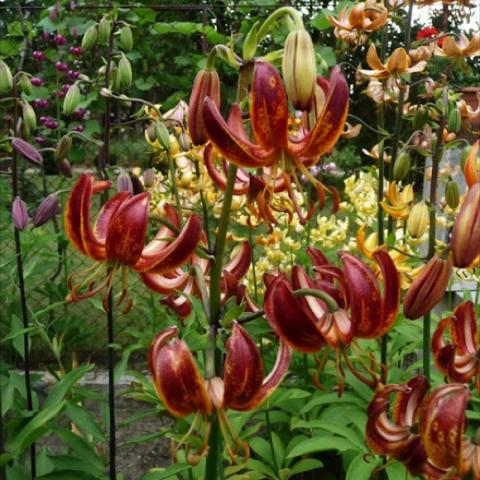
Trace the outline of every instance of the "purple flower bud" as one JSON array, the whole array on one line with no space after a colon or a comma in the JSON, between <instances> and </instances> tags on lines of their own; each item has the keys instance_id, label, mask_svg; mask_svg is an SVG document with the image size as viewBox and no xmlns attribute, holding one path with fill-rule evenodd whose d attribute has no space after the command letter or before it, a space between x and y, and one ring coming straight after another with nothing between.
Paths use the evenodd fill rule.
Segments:
<instances>
[{"instance_id":1,"label":"purple flower bud","mask_svg":"<svg viewBox=\"0 0 480 480\"><path fill-rule=\"evenodd\" d=\"M133 194L133 186L132 181L128 173L124 172L123 172L118 176L117 181L117 190L118 192L122 192L124 191L129 192Z\"/></svg>"},{"instance_id":2,"label":"purple flower bud","mask_svg":"<svg viewBox=\"0 0 480 480\"><path fill-rule=\"evenodd\" d=\"M71 85L69 84L63 84L61 87L59 92L58 93L58 97L63 98L64 98L68 91Z\"/></svg>"},{"instance_id":3,"label":"purple flower bud","mask_svg":"<svg viewBox=\"0 0 480 480\"><path fill-rule=\"evenodd\" d=\"M336 169L336 164L333 162L332 162L325 164L323 167L324 171L329 172L331 172Z\"/></svg>"},{"instance_id":4,"label":"purple flower bud","mask_svg":"<svg viewBox=\"0 0 480 480\"><path fill-rule=\"evenodd\" d=\"M50 33L46 30L44 30L43 34L43 38L45 42L48 42L50 38Z\"/></svg>"},{"instance_id":5,"label":"purple flower bud","mask_svg":"<svg viewBox=\"0 0 480 480\"><path fill-rule=\"evenodd\" d=\"M16 196L12 204L12 222L15 227L19 230L24 230L28 223L28 214L27 207L24 201L18 196Z\"/></svg>"},{"instance_id":6,"label":"purple flower bud","mask_svg":"<svg viewBox=\"0 0 480 480\"><path fill-rule=\"evenodd\" d=\"M310 172L314 177L318 175L319 172L319 168L316 166L314 166L310 168Z\"/></svg>"},{"instance_id":7,"label":"purple flower bud","mask_svg":"<svg viewBox=\"0 0 480 480\"><path fill-rule=\"evenodd\" d=\"M69 68L68 64L65 62L58 61L55 63L55 67L57 71L62 72L68 72Z\"/></svg>"},{"instance_id":8,"label":"purple flower bud","mask_svg":"<svg viewBox=\"0 0 480 480\"><path fill-rule=\"evenodd\" d=\"M45 139L44 137L40 136L36 136L35 139L36 143L38 143L40 145L44 145L46 140Z\"/></svg>"},{"instance_id":9,"label":"purple flower bud","mask_svg":"<svg viewBox=\"0 0 480 480\"><path fill-rule=\"evenodd\" d=\"M68 72L68 76L71 80L75 80L79 78L80 74L80 72L79 71L69 70Z\"/></svg>"},{"instance_id":10,"label":"purple flower bud","mask_svg":"<svg viewBox=\"0 0 480 480\"><path fill-rule=\"evenodd\" d=\"M78 30L76 26L72 26L70 32L72 36L72 37L76 39L78 36ZM80 48L78 47L70 47L73 48Z\"/></svg>"},{"instance_id":11,"label":"purple flower bud","mask_svg":"<svg viewBox=\"0 0 480 480\"><path fill-rule=\"evenodd\" d=\"M36 50L32 53L33 58L38 61L45 61L47 57L46 56L42 51ZM47 34L49 33L47 32L46 32Z\"/></svg>"},{"instance_id":12,"label":"purple flower bud","mask_svg":"<svg viewBox=\"0 0 480 480\"><path fill-rule=\"evenodd\" d=\"M72 128L72 130L77 132L81 133L85 130L85 126L81 124L78 125Z\"/></svg>"},{"instance_id":13,"label":"purple flower bud","mask_svg":"<svg viewBox=\"0 0 480 480\"><path fill-rule=\"evenodd\" d=\"M302 174L300 178L300 180L304 183L306 183L308 181L306 176L303 174Z\"/></svg>"},{"instance_id":14,"label":"purple flower bud","mask_svg":"<svg viewBox=\"0 0 480 480\"><path fill-rule=\"evenodd\" d=\"M81 47L77 46L71 46L69 50L72 55L75 56L80 56L83 54L83 50Z\"/></svg>"},{"instance_id":15,"label":"purple flower bud","mask_svg":"<svg viewBox=\"0 0 480 480\"><path fill-rule=\"evenodd\" d=\"M57 46L67 45L67 41L66 37L60 34L56 34L54 37L54 41Z\"/></svg>"},{"instance_id":16,"label":"purple flower bud","mask_svg":"<svg viewBox=\"0 0 480 480\"><path fill-rule=\"evenodd\" d=\"M47 196L41 203L36 210L33 216L32 221L34 227L38 227L44 224L56 215L59 211L59 201L58 197L56 193Z\"/></svg>"},{"instance_id":17,"label":"purple flower bud","mask_svg":"<svg viewBox=\"0 0 480 480\"><path fill-rule=\"evenodd\" d=\"M43 108L47 108L49 107L49 103L48 100L44 99L37 99L33 101L34 106L41 109Z\"/></svg>"},{"instance_id":18,"label":"purple flower bud","mask_svg":"<svg viewBox=\"0 0 480 480\"><path fill-rule=\"evenodd\" d=\"M44 85L44 80L38 77L32 77L31 80L31 84L37 87L40 87Z\"/></svg>"},{"instance_id":19,"label":"purple flower bud","mask_svg":"<svg viewBox=\"0 0 480 480\"><path fill-rule=\"evenodd\" d=\"M70 162L65 158L60 161L57 164L59 171L66 177L72 177L72 168Z\"/></svg>"},{"instance_id":20,"label":"purple flower bud","mask_svg":"<svg viewBox=\"0 0 480 480\"><path fill-rule=\"evenodd\" d=\"M49 17L52 22L56 22L58 18L58 10L57 6L54 6L50 11Z\"/></svg>"},{"instance_id":21,"label":"purple flower bud","mask_svg":"<svg viewBox=\"0 0 480 480\"><path fill-rule=\"evenodd\" d=\"M49 122L45 124L46 127L52 130L53 130L57 129L59 125L58 122L52 119L48 121Z\"/></svg>"},{"instance_id":22,"label":"purple flower bud","mask_svg":"<svg viewBox=\"0 0 480 480\"><path fill-rule=\"evenodd\" d=\"M81 107L79 108L78 108L73 112L72 117L73 118L77 120L83 120L87 111L86 110L86 109Z\"/></svg>"},{"instance_id":23,"label":"purple flower bud","mask_svg":"<svg viewBox=\"0 0 480 480\"><path fill-rule=\"evenodd\" d=\"M43 158L40 152L34 147L31 144L20 138L14 138L12 141L12 146L17 153L21 155L28 160L35 164L40 165L43 163Z\"/></svg>"}]
</instances>

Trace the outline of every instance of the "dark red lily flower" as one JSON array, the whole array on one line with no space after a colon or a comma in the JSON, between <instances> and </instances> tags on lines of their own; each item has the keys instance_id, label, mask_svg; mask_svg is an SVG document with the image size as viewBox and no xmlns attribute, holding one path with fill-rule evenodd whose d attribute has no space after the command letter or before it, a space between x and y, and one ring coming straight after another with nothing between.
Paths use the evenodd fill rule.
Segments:
<instances>
[{"instance_id":1,"label":"dark red lily flower","mask_svg":"<svg viewBox=\"0 0 480 480\"><path fill-rule=\"evenodd\" d=\"M465 436L466 424L466 409L471 392L465 384L452 383L452 384L442 385L434 389L429 396L423 403L420 419L420 432L423 443L428 456L435 465L442 469L449 470L450 476L444 478L463 478L471 472L473 479L480 479L480 447L477 440L471 440Z\"/></svg>"},{"instance_id":2,"label":"dark red lily flower","mask_svg":"<svg viewBox=\"0 0 480 480\"><path fill-rule=\"evenodd\" d=\"M280 339L276 363L268 376L264 377L263 363L258 349L253 340L244 328L233 321L232 333L226 344L226 353L223 378L215 377L204 380L190 351L184 341L177 338L178 332L177 327L170 327L158 334L153 341L149 355L149 363L157 394L169 412L177 416L183 416L193 413L202 417L207 424L206 431L199 454L205 453L208 442L209 425L206 417L216 408L222 432L225 438L229 455L234 461L241 449L247 457L249 450L248 445L240 439L231 426L225 413L226 409L245 411L253 409L266 400L281 382L288 369L291 357L291 351L284 340Z\"/></svg>"},{"instance_id":3,"label":"dark red lily flower","mask_svg":"<svg viewBox=\"0 0 480 480\"><path fill-rule=\"evenodd\" d=\"M145 245L147 229L150 194L146 192L133 196L128 192L119 192L106 202L98 213L94 227L90 222L90 213L93 194L109 189L112 183L105 181L95 181L93 174L87 173L81 175L73 187L64 212L64 219L67 236L75 248L101 264L87 269L84 274L90 273L93 267L97 269L82 283L74 286L73 281L75 274L70 277L69 282L70 293L69 300L76 301L93 296L104 288L109 293L116 271L122 269L123 290L120 302L125 298L127 286L127 266L141 273L153 269L162 272L174 270L184 263L192 255L201 237L202 227L201 219L197 215L192 215L176 238L165 242L162 229L151 242ZM97 283L97 277L104 273L101 283Z\"/></svg>"},{"instance_id":4,"label":"dark red lily flower","mask_svg":"<svg viewBox=\"0 0 480 480\"><path fill-rule=\"evenodd\" d=\"M416 376L406 384L391 384L380 388L375 394L367 409L366 441L369 447L376 453L382 455L387 455L403 463L409 472L413 475L418 475L430 479L441 479L447 471L437 467L429 459L418 430L418 424L423 401L429 388L426 378L422 376ZM390 396L396 392L396 397L392 410L392 418L389 418Z\"/></svg>"},{"instance_id":5,"label":"dark red lily flower","mask_svg":"<svg viewBox=\"0 0 480 480\"><path fill-rule=\"evenodd\" d=\"M255 65L250 96L250 118L253 143L249 138L243 123L241 110L236 104L231 108L227 123L222 117L214 100L207 97L203 111L203 121L208 138L224 158L242 168L264 168L263 173L256 176L264 183L263 190L269 191L269 195L255 196L255 200L263 203L269 207L274 191L287 190L289 197L298 214L293 185L301 192L301 186L297 174L305 174L319 191L319 199L323 199L325 187L309 173L308 168L316 164L323 155L331 151L342 133L348 112L349 98L349 87L338 67L332 71L330 80L325 80L326 89L324 109L319 113L314 126L309 130L301 127L294 133L290 128L290 124L287 94L280 75L273 65L267 62L259 61ZM247 188L248 192L252 192L251 180L245 183L240 177L238 189ZM222 173L214 173L214 181L220 184L224 182ZM335 204L339 198L332 189ZM301 222L306 222L305 216L300 214ZM270 222L268 214L263 217Z\"/></svg>"},{"instance_id":6,"label":"dark red lily flower","mask_svg":"<svg viewBox=\"0 0 480 480\"><path fill-rule=\"evenodd\" d=\"M459 305L454 311L452 315L440 321L432 337L432 351L437 368L452 382L465 383L469 383L474 377L477 389L480 393L480 360L478 357L478 340L477 323L474 304L470 301L466 301ZM450 331L451 343L446 343L444 339L444 335L447 330Z\"/></svg>"}]
</instances>

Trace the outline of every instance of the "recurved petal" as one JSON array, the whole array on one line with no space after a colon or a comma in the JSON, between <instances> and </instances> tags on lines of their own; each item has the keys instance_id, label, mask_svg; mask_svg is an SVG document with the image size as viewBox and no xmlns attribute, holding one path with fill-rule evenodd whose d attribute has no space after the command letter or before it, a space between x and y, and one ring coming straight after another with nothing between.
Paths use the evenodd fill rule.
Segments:
<instances>
[{"instance_id":1,"label":"recurved petal","mask_svg":"<svg viewBox=\"0 0 480 480\"><path fill-rule=\"evenodd\" d=\"M451 316L443 319L439 322L432 336L431 344L431 348L436 367L443 375L447 376L450 366L454 363L455 357L455 346L445 342L444 337L446 331L452 329L453 317Z\"/></svg>"},{"instance_id":2,"label":"recurved petal","mask_svg":"<svg viewBox=\"0 0 480 480\"><path fill-rule=\"evenodd\" d=\"M203 112L203 117L205 129L210 140L226 159L235 164L241 167L252 167L254 168L271 164L276 159L277 149L272 149L266 150L259 146L254 144L247 140L242 138L230 128L222 117L214 101L207 97L205 101Z\"/></svg>"},{"instance_id":3,"label":"recurved petal","mask_svg":"<svg viewBox=\"0 0 480 480\"><path fill-rule=\"evenodd\" d=\"M133 266L139 259L144 246L147 229L150 192L146 192L134 196L128 200L123 202L109 221L106 237L106 252L108 260L117 260L126 265Z\"/></svg>"},{"instance_id":4,"label":"recurved petal","mask_svg":"<svg viewBox=\"0 0 480 480\"><path fill-rule=\"evenodd\" d=\"M293 156L310 158L323 155L331 150L338 140L344 129L349 107L349 86L339 67L335 67L332 72L329 84L329 90L326 96L325 105L323 110L317 119L313 128L302 138L289 141L288 151Z\"/></svg>"},{"instance_id":5,"label":"recurved petal","mask_svg":"<svg viewBox=\"0 0 480 480\"><path fill-rule=\"evenodd\" d=\"M184 288L190 277L190 273L182 271L180 268L176 270L162 274L157 273L153 270L141 273L140 276L147 287L159 293L168 295L181 290Z\"/></svg>"},{"instance_id":6,"label":"recurved petal","mask_svg":"<svg viewBox=\"0 0 480 480\"><path fill-rule=\"evenodd\" d=\"M408 391L400 392L397 396L394 403L392 414L394 421L399 425L403 425L411 427L417 424L420 411L423 400L428 391L430 386L427 379L423 376L419 375L414 377L407 383Z\"/></svg>"},{"instance_id":7,"label":"recurved petal","mask_svg":"<svg viewBox=\"0 0 480 480\"><path fill-rule=\"evenodd\" d=\"M377 51L374 43L371 43L368 51L366 59L368 64L372 70L379 71L385 70L385 66L381 61L377 53Z\"/></svg>"},{"instance_id":8,"label":"recurved petal","mask_svg":"<svg viewBox=\"0 0 480 480\"><path fill-rule=\"evenodd\" d=\"M264 307L267 319L277 335L282 338L295 350L306 353L312 353L317 352L324 346L325 342L323 337L309 317L305 314L286 279L282 276L278 276L268 284L264 302Z\"/></svg>"},{"instance_id":9,"label":"recurved petal","mask_svg":"<svg viewBox=\"0 0 480 480\"><path fill-rule=\"evenodd\" d=\"M178 331L176 327L170 327L156 335L152 343L149 354L149 364L155 387L158 395L170 413L176 416L184 416L198 411L208 414L212 411L211 403L204 385L204 382L197 365L188 347L183 340L176 338Z\"/></svg>"},{"instance_id":10,"label":"recurved petal","mask_svg":"<svg viewBox=\"0 0 480 480\"><path fill-rule=\"evenodd\" d=\"M447 56L460 56L464 55L462 50L457 44L455 40L452 36L448 36L443 39L442 48L443 54Z\"/></svg>"},{"instance_id":11,"label":"recurved petal","mask_svg":"<svg viewBox=\"0 0 480 480\"><path fill-rule=\"evenodd\" d=\"M476 355L478 348L477 330L475 308L474 303L470 301L466 301L457 306L454 312L454 317L452 333L453 340L458 349L459 353L464 354L468 353Z\"/></svg>"},{"instance_id":12,"label":"recurved petal","mask_svg":"<svg viewBox=\"0 0 480 480\"><path fill-rule=\"evenodd\" d=\"M465 412L470 394L468 387L463 384L447 384L435 388L423 404L420 425L421 436L428 456L434 464L441 468L460 467L460 461L462 457L462 441L465 425Z\"/></svg>"},{"instance_id":13,"label":"recurved petal","mask_svg":"<svg viewBox=\"0 0 480 480\"><path fill-rule=\"evenodd\" d=\"M176 239L167 244L162 244L154 239L146 245L142 252L140 257L134 266L134 269L140 272L145 272L152 269L157 273L163 273L176 268L188 260L188 259L194 252L202 236L203 227L200 217L196 215L191 215Z\"/></svg>"},{"instance_id":14,"label":"recurved petal","mask_svg":"<svg viewBox=\"0 0 480 480\"><path fill-rule=\"evenodd\" d=\"M388 59L386 64L386 68L389 73L398 73L400 74L404 72L408 69L410 64L410 60L406 51L404 48L400 47L393 52Z\"/></svg>"},{"instance_id":15,"label":"recurved petal","mask_svg":"<svg viewBox=\"0 0 480 480\"><path fill-rule=\"evenodd\" d=\"M226 344L226 356L224 366L224 407L240 411L249 410L253 399L262 385L264 375L263 364L260 354L253 340L248 333L238 322L234 321L231 335Z\"/></svg>"},{"instance_id":16,"label":"recurved petal","mask_svg":"<svg viewBox=\"0 0 480 480\"><path fill-rule=\"evenodd\" d=\"M271 63L262 61L257 61L255 65L250 96L250 116L254 141L266 150L273 149L286 148L288 140L288 103L286 91L279 73Z\"/></svg>"},{"instance_id":17,"label":"recurved petal","mask_svg":"<svg viewBox=\"0 0 480 480\"><path fill-rule=\"evenodd\" d=\"M252 250L249 241L245 241L241 242L241 246L235 256L225 265L224 270L228 272L234 276L238 280L242 279L247 273L252 259Z\"/></svg>"},{"instance_id":18,"label":"recurved petal","mask_svg":"<svg viewBox=\"0 0 480 480\"><path fill-rule=\"evenodd\" d=\"M122 203L128 200L131 196L130 192L124 191L118 193L113 197L106 202L102 207L97 217L95 224L95 234L100 241L105 242L107 234L109 222L116 212Z\"/></svg>"}]
</instances>

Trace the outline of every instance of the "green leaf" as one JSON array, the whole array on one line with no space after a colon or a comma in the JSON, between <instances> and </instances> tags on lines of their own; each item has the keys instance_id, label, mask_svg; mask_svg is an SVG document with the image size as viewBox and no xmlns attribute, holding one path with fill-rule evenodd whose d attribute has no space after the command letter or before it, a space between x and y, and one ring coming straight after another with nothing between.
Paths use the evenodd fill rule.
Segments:
<instances>
[{"instance_id":1,"label":"green leaf","mask_svg":"<svg viewBox=\"0 0 480 480\"><path fill-rule=\"evenodd\" d=\"M294 447L288 455L288 458L291 458L307 454L325 451L334 450L339 452L343 452L352 449L356 450L357 448L348 440L338 437L333 437L329 434L324 436L316 436L303 441Z\"/></svg>"},{"instance_id":2,"label":"green leaf","mask_svg":"<svg viewBox=\"0 0 480 480\"><path fill-rule=\"evenodd\" d=\"M117 364L115 368L114 375L114 383L118 382L125 372L127 367L129 358L132 352L141 348L142 348L142 345L138 343L135 343L126 348L122 355L121 360Z\"/></svg>"},{"instance_id":3,"label":"green leaf","mask_svg":"<svg viewBox=\"0 0 480 480\"><path fill-rule=\"evenodd\" d=\"M323 467L323 463L317 459L303 459L291 466L291 475L295 475Z\"/></svg>"},{"instance_id":4,"label":"green leaf","mask_svg":"<svg viewBox=\"0 0 480 480\"><path fill-rule=\"evenodd\" d=\"M255 437L249 441L249 445L252 451L258 455L265 462L270 466L274 467L271 447L269 443L263 438L259 437Z\"/></svg>"},{"instance_id":5,"label":"green leaf","mask_svg":"<svg viewBox=\"0 0 480 480\"><path fill-rule=\"evenodd\" d=\"M328 10L323 10L311 20L310 23L313 27L320 31L325 30L331 28L331 26L328 20L327 16L325 12L327 12L327 14L331 14L333 12L328 12Z\"/></svg>"},{"instance_id":6,"label":"green leaf","mask_svg":"<svg viewBox=\"0 0 480 480\"><path fill-rule=\"evenodd\" d=\"M96 419L89 411L71 402L67 402L65 412L72 422L76 424L78 428L84 432L93 436L94 439L98 441L105 441L106 439L105 435L100 428Z\"/></svg>"},{"instance_id":7,"label":"green leaf","mask_svg":"<svg viewBox=\"0 0 480 480\"><path fill-rule=\"evenodd\" d=\"M80 380L87 372L93 369L93 365L85 365L73 370L66 374L51 390L44 403L44 407L48 407L56 404L63 400L65 396L74 384Z\"/></svg>"},{"instance_id":8,"label":"green leaf","mask_svg":"<svg viewBox=\"0 0 480 480\"><path fill-rule=\"evenodd\" d=\"M369 480L374 469L378 466L380 462L379 458L373 458L369 456L370 460L368 463L365 459L365 455L363 453L356 456L350 464L346 476L346 480Z\"/></svg>"},{"instance_id":9,"label":"green leaf","mask_svg":"<svg viewBox=\"0 0 480 480\"><path fill-rule=\"evenodd\" d=\"M102 477L89 475L87 473L74 470L65 470L63 471L57 471L38 478L45 480L97 480Z\"/></svg>"},{"instance_id":10,"label":"green leaf","mask_svg":"<svg viewBox=\"0 0 480 480\"><path fill-rule=\"evenodd\" d=\"M156 468L152 469L145 475L140 478L140 480L164 480L172 477L178 474L186 471L192 468L189 464L175 464L170 466L166 468Z\"/></svg>"},{"instance_id":11,"label":"green leaf","mask_svg":"<svg viewBox=\"0 0 480 480\"><path fill-rule=\"evenodd\" d=\"M273 447L274 456L275 456L276 465L278 469L282 467L284 463L285 451L285 447L281 439L277 433L273 431L271 431L271 435Z\"/></svg>"},{"instance_id":12,"label":"green leaf","mask_svg":"<svg viewBox=\"0 0 480 480\"><path fill-rule=\"evenodd\" d=\"M33 417L12 440L11 442L6 444L6 450L16 455L21 453L46 431L48 422L57 416L64 406L64 401L60 401L42 410Z\"/></svg>"},{"instance_id":13,"label":"green leaf","mask_svg":"<svg viewBox=\"0 0 480 480\"><path fill-rule=\"evenodd\" d=\"M70 455L57 455L49 458L53 463L55 467L55 471L72 471L83 472L83 474L87 474L92 476L95 478L104 478L103 469L99 469L87 462L82 458L76 456Z\"/></svg>"},{"instance_id":14,"label":"green leaf","mask_svg":"<svg viewBox=\"0 0 480 480\"><path fill-rule=\"evenodd\" d=\"M12 39L4 39L0 40L0 56L4 57L8 57L18 55L20 51L22 43L16 41Z\"/></svg>"}]
</instances>

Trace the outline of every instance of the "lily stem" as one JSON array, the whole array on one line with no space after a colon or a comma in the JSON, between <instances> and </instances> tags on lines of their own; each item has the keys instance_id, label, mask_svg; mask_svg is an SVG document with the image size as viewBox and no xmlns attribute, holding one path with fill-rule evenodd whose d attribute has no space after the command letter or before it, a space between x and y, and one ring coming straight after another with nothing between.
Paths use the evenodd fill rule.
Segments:
<instances>
[{"instance_id":1,"label":"lily stem","mask_svg":"<svg viewBox=\"0 0 480 480\"><path fill-rule=\"evenodd\" d=\"M107 326L108 332L108 386L109 422L109 463L110 467L109 472L109 476L110 480L116 480L116 430L115 407L115 389L114 380L115 358L114 335L113 297L111 289L108 296Z\"/></svg>"}]
</instances>

